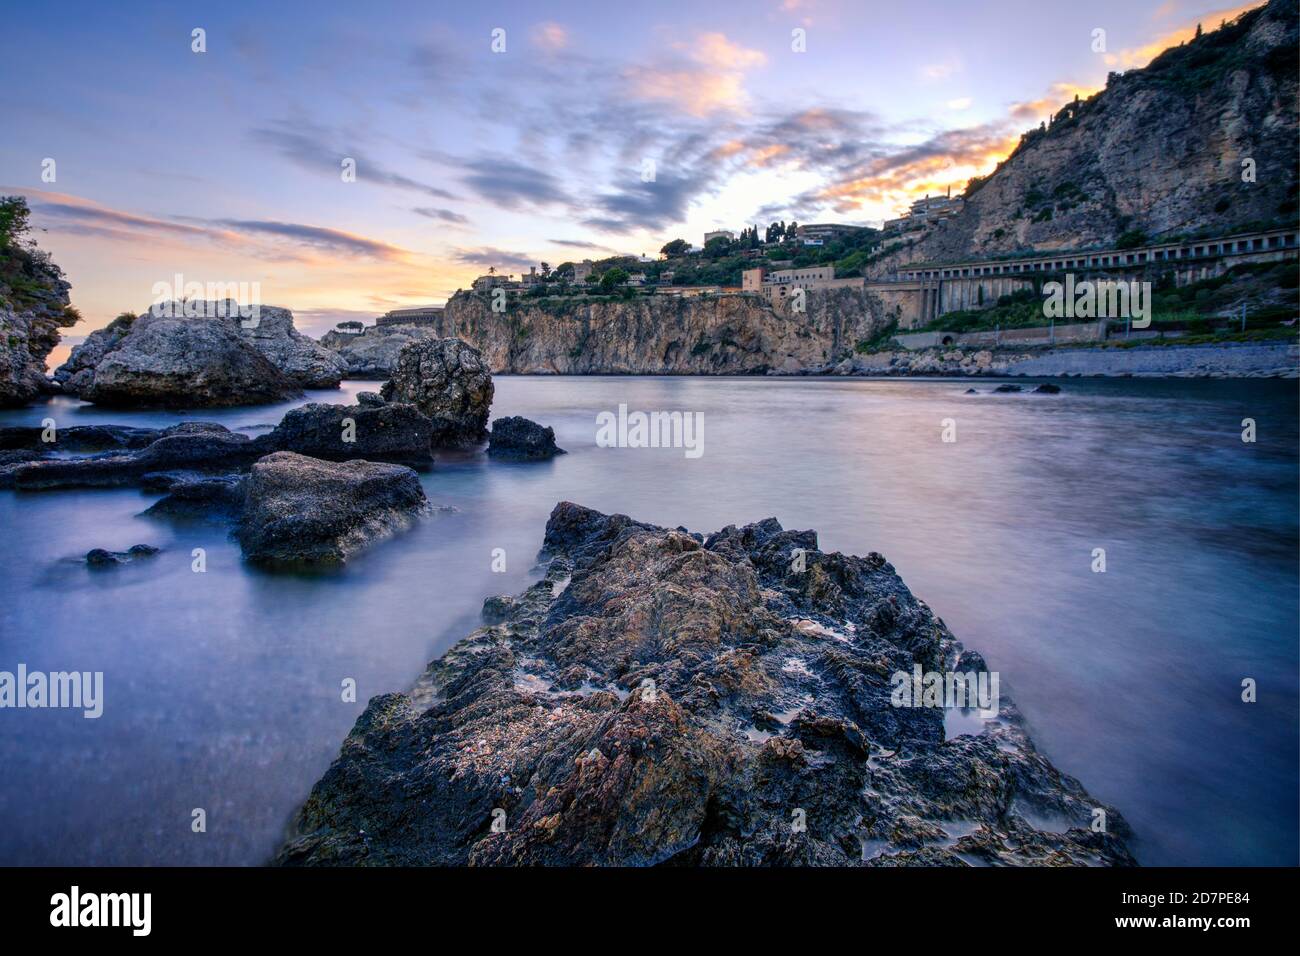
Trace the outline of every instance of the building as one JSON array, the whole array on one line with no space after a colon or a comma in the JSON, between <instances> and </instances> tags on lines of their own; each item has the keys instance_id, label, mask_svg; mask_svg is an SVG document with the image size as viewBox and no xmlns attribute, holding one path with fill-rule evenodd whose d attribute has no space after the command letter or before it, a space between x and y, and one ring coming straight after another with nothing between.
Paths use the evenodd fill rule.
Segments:
<instances>
[{"instance_id":1,"label":"building","mask_svg":"<svg viewBox=\"0 0 1300 956\"><path fill-rule=\"evenodd\" d=\"M821 265L800 269L784 269L768 273L762 268L743 270L741 291L762 294L773 302L785 299L793 290L800 289L809 291L845 287L862 287L866 281L860 277L836 279L832 265Z\"/></svg>"},{"instance_id":2,"label":"building","mask_svg":"<svg viewBox=\"0 0 1300 956\"><path fill-rule=\"evenodd\" d=\"M629 273L625 284L629 286L643 286L647 279L647 274L643 272Z\"/></svg>"},{"instance_id":3,"label":"building","mask_svg":"<svg viewBox=\"0 0 1300 956\"><path fill-rule=\"evenodd\" d=\"M475 291L487 291L496 288L507 288L517 284L512 281L512 277L491 272L491 273L479 277L472 281L471 287Z\"/></svg>"},{"instance_id":4,"label":"building","mask_svg":"<svg viewBox=\"0 0 1300 956\"><path fill-rule=\"evenodd\" d=\"M820 223L816 224L801 225L796 228L796 235L806 245L822 245L826 241L842 238L860 231L863 227L834 223Z\"/></svg>"},{"instance_id":5,"label":"building","mask_svg":"<svg viewBox=\"0 0 1300 956\"><path fill-rule=\"evenodd\" d=\"M883 222L884 229L903 228L919 228L947 220L961 212L964 207L964 198L951 198L951 186L946 195L932 197L928 195L911 203L909 210L900 217Z\"/></svg>"},{"instance_id":6,"label":"building","mask_svg":"<svg viewBox=\"0 0 1300 956\"><path fill-rule=\"evenodd\" d=\"M545 284L542 276L537 273L535 266L530 266L527 274L520 275L520 285L525 288L531 288L540 284Z\"/></svg>"},{"instance_id":7,"label":"building","mask_svg":"<svg viewBox=\"0 0 1300 956\"><path fill-rule=\"evenodd\" d=\"M443 314L444 306L437 305L423 307L395 310L390 311L376 320L376 326L409 325L433 325Z\"/></svg>"},{"instance_id":8,"label":"building","mask_svg":"<svg viewBox=\"0 0 1300 956\"><path fill-rule=\"evenodd\" d=\"M703 243L705 246L712 239L721 237L725 238L729 241L735 241L735 234L729 230L715 230L717 231L705 232Z\"/></svg>"},{"instance_id":9,"label":"building","mask_svg":"<svg viewBox=\"0 0 1300 956\"><path fill-rule=\"evenodd\" d=\"M579 263L575 263L573 267L573 283L577 285L584 284L593 272L593 264L591 260L587 259Z\"/></svg>"}]
</instances>

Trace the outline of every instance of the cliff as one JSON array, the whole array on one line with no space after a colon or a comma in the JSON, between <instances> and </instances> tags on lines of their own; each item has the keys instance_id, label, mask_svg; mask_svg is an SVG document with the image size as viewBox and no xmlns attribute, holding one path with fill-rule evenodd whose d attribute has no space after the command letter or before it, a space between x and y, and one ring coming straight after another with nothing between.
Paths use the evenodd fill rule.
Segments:
<instances>
[{"instance_id":1,"label":"cliff","mask_svg":"<svg viewBox=\"0 0 1300 956\"><path fill-rule=\"evenodd\" d=\"M18 407L50 392L52 388L46 376L46 358L59 341L61 328L72 326L80 318L70 304L68 284L58 266L26 240L27 207L23 199L0 199L0 407Z\"/></svg>"},{"instance_id":2,"label":"cliff","mask_svg":"<svg viewBox=\"0 0 1300 956\"><path fill-rule=\"evenodd\" d=\"M1227 25L1159 55L1146 68L1110 75L1106 89L1085 100L1064 105L1046 128L1026 133L1017 149L987 179L970 183L963 212L930 230L918 242L873 264L872 275L885 275L905 261L946 261L1012 252L1113 246L1124 238L1133 242L1197 233L1222 234L1273 225L1295 225L1297 210L1297 1L1274 0ZM1254 181L1243 181L1243 160L1254 162Z\"/></svg>"},{"instance_id":3,"label":"cliff","mask_svg":"<svg viewBox=\"0 0 1300 956\"><path fill-rule=\"evenodd\" d=\"M625 300L567 299L510 302L505 312L493 312L489 297L460 292L452 298L434 327L434 335L458 337L479 349L495 373L616 374L760 374L770 371L790 371L822 365L851 353L856 343L877 333L889 321L884 304L876 297L859 289L838 289L808 294L806 313L799 314L755 296L692 298L653 296Z\"/></svg>"}]
</instances>

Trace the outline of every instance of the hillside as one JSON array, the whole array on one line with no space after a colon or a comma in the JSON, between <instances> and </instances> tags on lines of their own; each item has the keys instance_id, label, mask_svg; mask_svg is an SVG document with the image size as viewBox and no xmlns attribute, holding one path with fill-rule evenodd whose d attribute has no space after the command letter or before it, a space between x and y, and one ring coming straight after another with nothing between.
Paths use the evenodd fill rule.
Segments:
<instances>
[{"instance_id":1,"label":"hillside","mask_svg":"<svg viewBox=\"0 0 1300 956\"><path fill-rule=\"evenodd\" d=\"M1145 68L1109 76L1106 88L1088 99L1064 105L1048 126L1026 133L1016 150L985 179L971 182L964 211L911 246L871 265L871 275L884 275L905 261L941 261L1033 250L1103 247L1196 234L1222 234L1275 225L1295 225L1297 213L1297 72L1300 67L1296 0L1273 0L1226 25L1161 54ZM1243 181L1243 161L1254 159L1255 182Z\"/></svg>"}]
</instances>

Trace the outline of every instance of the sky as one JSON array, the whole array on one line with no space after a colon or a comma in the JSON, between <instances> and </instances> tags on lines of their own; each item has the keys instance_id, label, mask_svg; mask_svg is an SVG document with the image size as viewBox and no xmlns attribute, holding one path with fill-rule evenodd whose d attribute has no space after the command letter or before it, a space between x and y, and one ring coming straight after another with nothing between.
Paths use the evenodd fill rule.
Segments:
<instances>
[{"instance_id":1,"label":"sky","mask_svg":"<svg viewBox=\"0 0 1300 956\"><path fill-rule=\"evenodd\" d=\"M646 253L679 236L699 246L705 231L785 220L879 224L922 195L960 188L1007 156L1022 133L1075 97L1104 87L1107 73L1143 66L1159 51L1252 6L1182 0L994 0L977 4L944 0L725 0L641 3L549 2L165 2L49 2L5 5L0 85L0 195L24 194L32 206L37 241L66 272L82 317L70 341L154 301L157 283L247 283L261 303L293 308L299 329L317 335L339 322L442 301L491 267L517 275L531 264Z\"/></svg>"}]
</instances>

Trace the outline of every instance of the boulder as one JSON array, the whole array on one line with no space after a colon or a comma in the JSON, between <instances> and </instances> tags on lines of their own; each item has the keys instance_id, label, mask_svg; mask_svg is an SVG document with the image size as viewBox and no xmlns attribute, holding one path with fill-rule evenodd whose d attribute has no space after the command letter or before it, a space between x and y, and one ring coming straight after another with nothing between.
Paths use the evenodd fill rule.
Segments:
<instances>
[{"instance_id":1,"label":"boulder","mask_svg":"<svg viewBox=\"0 0 1300 956\"><path fill-rule=\"evenodd\" d=\"M566 452L556 446L553 427L544 427L523 417L513 416L495 419L492 424L488 452L489 456L506 459L527 460L547 459Z\"/></svg>"},{"instance_id":2,"label":"boulder","mask_svg":"<svg viewBox=\"0 0 1300 956\"><path fill-rule=\"evenodd\" d=\"M166 495L145 511L145 515L153 517L219 519L235 518L242 509L245 500L247 476L239 473L212 476L186 473L150 473L142 476L141 485L147 489L167 491Z\"/></svg>"},{"instance_id":3,"label":"boulder","mask_svg":"<svg viewBox=\"0 0 1300 956\"><path fill-rule=\"evenodd\" d=\"M329 462L290 452L276 452L255 463L249 476L243 513L236 534L246 557L252 562L270 565L335 565L376 540L406 528L429 507L416 471L401 465L363 461Z\"/></svg>"},{"instance_id":4,"label":"boulder","mask_svg":"<svg viewBox=\"0 0 1300 956\"><path fill-rule=\"evenodd\" d=\"M421 468L428 468L432 461L433 422L410 403L384 403L377 395L371 400L363 392L358 404L350 406L312 403L290 410L275 429L255 440L264 453L290 451L317 458L339 461L361 458L374 461L394 462Z\"/></svg>"},{"instance_id":5,"label":"boulder","mask_svg":"<svg viewBox=\"0 0 1300 956\"><path fill-rule=\"evenodd\" d=\"M336 353L297 331L292 312L285 308L273 306L260 306L256 320L241 321L227 306L225 321L240 333L291 380L304 389L336 389L347 370L346 362Z\"/></svg>"},{"instance_id":6,"label":"boulder","mask_svg":"<svg viewBox=\"0 0 1300 956\"><path fill-rule=\"evenodd\" d=\"M143 317L132 321L129 332L97 363L90 381L76 392L82 398L97 404L130 407L202 407L244 405L279 401L302 394L296 384L221 319Z\"/></svg>"},{"instance_id":7,"label":"boulder","mask_svg":"<svg viewBox=\"0 0 1300 956\"><path fill-rule=\"evenodd\" d=\"M411 403L432 420L434 447L461 447L481 443L487 436L486 427L494 391L490 370L478 350L458 339L446 338L411 343L402 348L391 378L380 390L385 401Z\"/></svg>"},{"instance_id":8,"label":"boulder","mask_svg":"<svg viewBox=\"0 0 1300 956\"><path fill-rule=\"evenodd\" d=\"M138 317L133 313L123 313L113 320L108 326L90 333L83 342L73 348L68 359L53 372L53 379L66 393L80 395L92 385L96 368L106 355L119 346L130 332Z\"/></svg>"},{"instance_id":9,"label":"boulder","mask_svg":"<svg viewBox=\"0 0 1300 956\"><path fill-rule=\"evenodd\" d=\"M1043 383L1034 388L1032 393L1051 394L1058 394L1061 392L1061 388L1055 384L1047 383Z\"/></svg>"},{"instance_id":10,"label":"boulder","mask_svg":"<svg viewBox=\"0 0 1300 956\"><path fill-rule=\"evenodd\" d=\"M859 557L820 551L813 531L785 531L775 518L698 537L563 502L554 509L544 538L545 577L513 599L497 598L483 606L487 622L430 665L409 693L375 696L299 813L275 861L282 865L503 865L630 866L1133 865L1128 823L1109 806L1105 833L1090 827L1098 802L1035 748L1014 705L1000 692L998 714L977 734L948 735L941 707L897 705L893 690L919 666L925 671L985 671L878 553Z\"/></svg>"}]
</instances>

